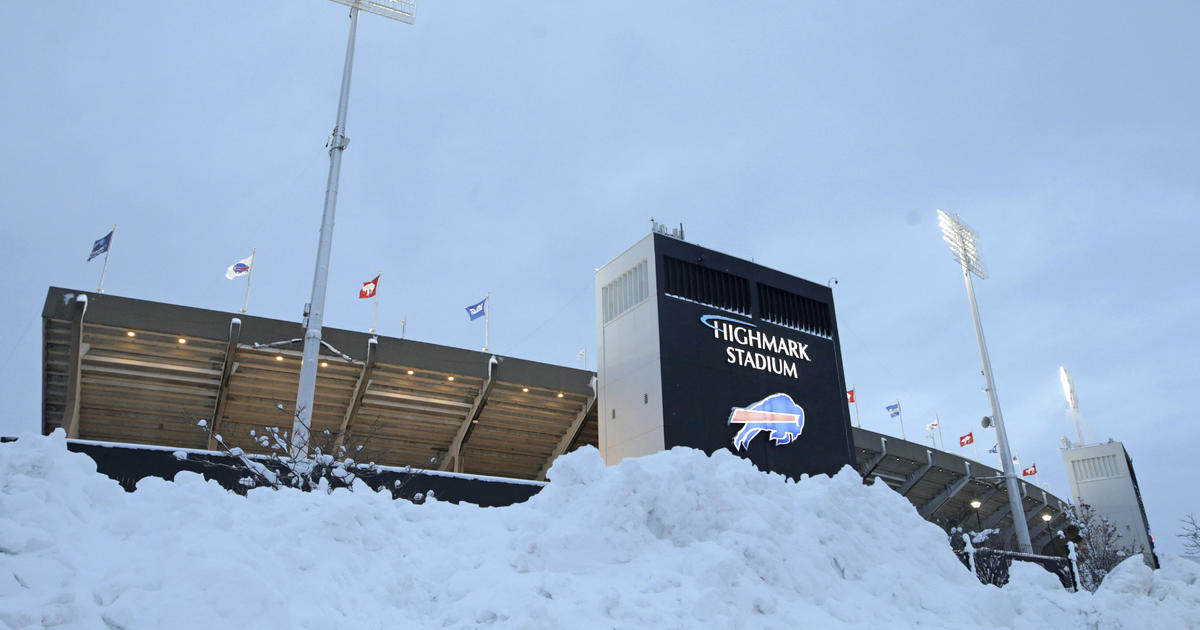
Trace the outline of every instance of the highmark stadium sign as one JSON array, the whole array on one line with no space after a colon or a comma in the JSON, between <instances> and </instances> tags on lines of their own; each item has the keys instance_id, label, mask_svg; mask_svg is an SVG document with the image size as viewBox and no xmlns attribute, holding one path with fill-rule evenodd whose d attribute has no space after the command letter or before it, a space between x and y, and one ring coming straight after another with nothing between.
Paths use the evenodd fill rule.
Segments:
<instances>
[{"instance_id":1,"label":"highmark stadium sign","mask_svg":"<svg viewBox=\"0 0 1200 630\"><path fill-rule=\"evenodd\" d=\"M725 354L728 363L798 379L797 361L812 362L807 352L808 345L785 337L773 335L757 329L755 324L717 315L700 316L700 322L713 330L714 339L728 343Z\"/></svg>"}]
</instances>

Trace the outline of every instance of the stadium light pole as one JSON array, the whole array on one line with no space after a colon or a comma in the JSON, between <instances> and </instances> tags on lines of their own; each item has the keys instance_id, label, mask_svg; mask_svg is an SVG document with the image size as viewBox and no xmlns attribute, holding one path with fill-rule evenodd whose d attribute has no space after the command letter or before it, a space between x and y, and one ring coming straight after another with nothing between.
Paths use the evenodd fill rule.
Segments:
<instances>
[{"instance_id":1,"label":"stadium light pole","mask_svg":"<svg viewBox=\"0 0 1200 630\"><path fill-rule=\"evenodd\" d=\"M350 26L335 126L327 142L330 158L330 163L311 297L304 311L305 330L302 360L291 439L292 455L298 457L306 454L311 425L322 329L333 228L342 155L349 142L345 129L359 10L407 23L412 25L415 15L415 0L332 0L350 8Z\"/></svg>"},{"instance_id":2,"label":"stadium light pole","mask_svg":"<svg viewBox=\"0 0 1200 630\"><path fill-rule=\"evenodd\" d=\"M942 233L962 271L970 305L990 404L996 429L1003 470L1017 542L1021 552L1032 553L1032 545L1024 510L1015 468L1012 461L1004 422L993 378L991 366L973 287L971 276L976 274L981 280L987 277L976 241L975 234L956 217L940 209L938 215Z\"/></svg>"}]
</instances>

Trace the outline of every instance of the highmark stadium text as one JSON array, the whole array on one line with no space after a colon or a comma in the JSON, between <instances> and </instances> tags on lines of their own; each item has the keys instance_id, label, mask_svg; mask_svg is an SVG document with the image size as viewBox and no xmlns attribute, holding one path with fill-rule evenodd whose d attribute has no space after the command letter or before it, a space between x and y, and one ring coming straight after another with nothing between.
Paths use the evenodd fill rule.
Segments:
<instances>
[{"instance_id":1,"label":"highmark stadium text","mask_svg":"<svg viewBox=\"0 0 1200 630\"><path fill-rule=\"evenodd\" d=\"M714 338L747 347L743 348L731 345L726 348L726 362L799 379L796 362L785 358L767 355L747 348L764 350L785 356L795 360L812 361L807 352L807 345L794 340L769 334L755 329L756 325L738 320L719 316L710 315L701 318L702 323L712 328L714 332Z\"/></svg>"}]
</instances>

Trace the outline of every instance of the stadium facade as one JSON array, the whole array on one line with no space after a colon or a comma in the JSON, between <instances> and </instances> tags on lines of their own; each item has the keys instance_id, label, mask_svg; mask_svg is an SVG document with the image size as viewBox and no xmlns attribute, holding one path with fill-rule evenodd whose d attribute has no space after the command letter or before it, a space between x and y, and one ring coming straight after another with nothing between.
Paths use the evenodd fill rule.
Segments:
<instances>
[{"instance_id":1,"label":"stadium facade","mask_svg":"<svg viewBox=\"0 0 1200 630\"><path fill-rule=\"evenodd\" d=\"M660 234L652 234L596 273L599 372L349 330L325 328L311 434L337 445L364 446L357 459L388 466L438 469L444 473L541 481L556 457L584 445L598 446L610 463L673 446L732 450L764 469L794 476L852 466L866 479L884 483L909 499L924 517L942 527L997 528L1011 550L1013 517L1027 519L1036 550L1068 522L1067 504L1039 487L1020 482L1024 514L1012 515L1000 470L938 449L850 426L831 290L825 287ZM62 428L70 440L214 450L213 437L196 426L202 418L232 446L263 453L250 431L291 428L303 330L299 323L54 287L44 301L42 433Z\"/></svg>"}]
</instances>

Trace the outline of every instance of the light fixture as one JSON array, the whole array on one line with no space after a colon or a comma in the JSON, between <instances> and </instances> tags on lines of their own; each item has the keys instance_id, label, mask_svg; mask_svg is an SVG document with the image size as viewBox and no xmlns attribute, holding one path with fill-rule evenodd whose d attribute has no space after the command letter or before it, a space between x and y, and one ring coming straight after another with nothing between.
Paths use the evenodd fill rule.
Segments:
<instances>
[{"instance_id":1,"label":"light fixture","mask_svg":"<svg viewBox=\"0 0 1200 630\"><path fill-rule=\"evenodd\" d=\"M319 363L321 367L328 367L328 363L327 361L323 361Z\"/></svg>"},{"instance_id":2,"label":"light fixture","mask_svg":"<svg viewBox=\"0 0 1200 630\"><path fill-rule=\"evenodd\" d=\"M982 280L987 278L977 240L976 234L956 216L939 209L937 213L944 240L949 244L953 257L960 266L967 294L979 349L985 385L992 413L990 419L996 431L996 438L1010 510L1013 517L1013 528L1016 538L1018 551L1032 553L1033 549L1021 497L1016 469L1013 465L1004 419L1002 415L972 282L972 274Z\"/></svg>"},{"instance_id":3,"label":"light fixture","mask_svg":"<svg viewBox=\"0 0 1200 630\"><path fill-rule=\"evenodd\" d=\"M412 370L407 370L407 374L409 375L413 375L414 373L414 371Z\"/></svg>"},{"instance_id":4,"label":"light fixture","mask_svg":"<svg viewBox=\"0 0 1200 630\"><path fill-rule=\"evenodd\" d=\"M448 376L447 379L449 381L454 381L455 379L455 377L453 376Z\"/></svg>"},{"instance_id":5,"label":"light fixture","mask_svg":"<svg viewBox=\"0 0 1200 630\"><path fill-rule=\"evenodd\" d=\"M185 344L187 343L187 339L183 338L178 338L178 340L177 340L179 344Z\"/></svg>"},{"instance_id":6,"label":"light fixture","mask_svg":"<svg viewBox=\"0 0 1200 630\"><path fill-rule=\"evenodd\" d=\"M528 393L529 392L529 388L527 387L523 387L522 390L524 393Z\"/></svg>"},{"instance_id":7,"label":"light fixture","mask_svg":"<svg viewBox=\"0 0 1200 630\"><path fill-rule=\"evenodd\" d=\"M285 358L281 355L276 355L275 360L278 361L283 361L284 359Z\"/></svg>"},{"instance_id":8,"label":"light fixture","mask_svg":"<svg viewBox=\"0 0 1200 630\"><path fill-rule=\"evenodd\" d=\"M135 337L136 335L136 333L134 331L130 330L131 331L127 331L126 334L129 337Z\"/></svg>"},{"instance_id":9,"label":"light fixture","mask_svg":"<svg viewBox=\"0 0 1200 630\"><path fill-rule=\"evenodd\" d=\"M564 396L565 395L561 392L560 391L557 395L558 398L563 398Z\"/></svg>"},{"instance_id":10,"label":"light fixture","mask_svg":"<svg viewBox=\"0 0 1200 630\"><path fill-rule=\"evenodd\" d=\"M970 502L971 507L974 509L978 509L981 507L982 503L980 500L976 499Z\"/></svg>"},{"instance_id":11,"label":"light fixture","mask_svg":"<svg viewBox=\"0 0 1200 630\"><path fill-rule=\"evenodd\" d=\"M1041 517L1043 521L1048 523L1048 522L1052 520L1052 516L1048 513L1044 513Z\"/></svg>"}]
</instances>

